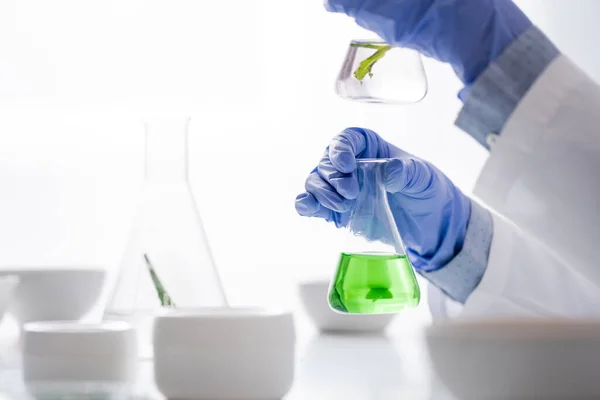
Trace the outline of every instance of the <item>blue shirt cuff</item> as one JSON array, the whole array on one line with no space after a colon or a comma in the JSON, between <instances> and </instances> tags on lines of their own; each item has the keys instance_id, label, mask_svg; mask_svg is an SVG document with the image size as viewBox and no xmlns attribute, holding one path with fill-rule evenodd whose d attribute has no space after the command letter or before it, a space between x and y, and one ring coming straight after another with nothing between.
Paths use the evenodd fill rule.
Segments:
<instances>
[{"instance_id":1,"label":"blue shirt cuff","mask_svg":"<svg viewBox=\"0 0 600 400\"><path fill-rule=\"evenodd\" d=\"M464 105L455 123L457 127L471 135L475 140L488 149L490 148L488 136L493 133L493 137L501 132L506 122L530 88L547 67L560 53L553 44L537 27L533 26L527 30L499 56L497 60L488 67L468 90L468 93L461 93L462 98L467 97Z\"/></svg>"},{"instance_id":2,"label":"blue shirt cuff","mask_svg":"<svg viewBox=\"0 0 600 400\"><path fill-rule=\"evenodd\" d=\"M447 264L440 269L430 272L416 271L422 276L429 281L452 299L464 304L470 295L476 288L480 282L486 270L493 236L493 225L491 213L472 200L471 214L468 225L465 239L462 250Z\"/></svg>"}]
</instances>

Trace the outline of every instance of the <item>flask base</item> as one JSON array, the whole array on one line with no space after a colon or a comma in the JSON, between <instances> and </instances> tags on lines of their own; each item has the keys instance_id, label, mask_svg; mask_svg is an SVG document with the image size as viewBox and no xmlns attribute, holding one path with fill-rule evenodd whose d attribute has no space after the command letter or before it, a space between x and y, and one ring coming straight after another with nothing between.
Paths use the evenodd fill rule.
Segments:
<instances>
[{"instance_id":1,"label":"flask base","mask_svg":"<svg viewBox=\"0 0 600 400\"><path fill-rule=\"evenodd\" d=\"M342 253L337 273L329 293L329 304L334 311L342 313L365 314L383 314L400 312L406 309L416 307L420 300L420 291L414 275L413 269L407 256L394 254L362 253L350 254Z\"/></svg>"}]
</instances>

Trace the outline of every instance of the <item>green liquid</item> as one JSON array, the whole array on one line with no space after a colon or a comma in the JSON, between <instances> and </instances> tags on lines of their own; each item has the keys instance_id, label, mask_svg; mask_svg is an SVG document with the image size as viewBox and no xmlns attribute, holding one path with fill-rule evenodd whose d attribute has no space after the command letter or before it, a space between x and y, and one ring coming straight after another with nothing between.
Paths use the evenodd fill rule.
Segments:
<instances>
[{"instance_id":1,"label":"green liquid","mask_svg":"<svg viewBox=\"0 0 600 400\"><path fill-rule=\"evenodd\" d=\"M383 254L350 254L342 253L337 273L329 293L329 304L335 310L342 313L373 314L393 313L418 306L420 299L420 290L410 262L406 256Z\"/></svg>"}]
</instances>

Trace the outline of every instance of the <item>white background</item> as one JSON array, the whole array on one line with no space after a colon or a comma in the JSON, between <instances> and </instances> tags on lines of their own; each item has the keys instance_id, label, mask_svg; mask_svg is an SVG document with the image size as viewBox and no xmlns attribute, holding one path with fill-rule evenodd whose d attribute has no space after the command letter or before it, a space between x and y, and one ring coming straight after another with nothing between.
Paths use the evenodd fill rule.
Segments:
<instances>
[{"instance_id":1,"label":"white background","mask_svg":"<svg viewBox=\"0 0 600 400\"><path fill-rule=\"evenodd\" d=\"M331 137L347 126L371 127L393 143L435 163L468 194L488 154L469 137L452 126L461 104L456 95L461 86L449 67L425 59L430 90L425 102L403 107L354 104L338 99L331 89L349 39L366 36L345 17L324 12L321 1L262 0L194 1L118 0L91 1L71 0L0 0L0 265L24 265L99 264L114 272L123 251L143 176L143 116L158 110L178 111L191 116L191 182L230 301L236 304L258 303L276 305L293 303L294 283L301 279L331 276L344 235L325 222L300 218L294 210L294 200ZM599 6L595 0L524 0L519 3L566 50L592 72L600 75L588 44Z\"/></svg>"}]
</instances>

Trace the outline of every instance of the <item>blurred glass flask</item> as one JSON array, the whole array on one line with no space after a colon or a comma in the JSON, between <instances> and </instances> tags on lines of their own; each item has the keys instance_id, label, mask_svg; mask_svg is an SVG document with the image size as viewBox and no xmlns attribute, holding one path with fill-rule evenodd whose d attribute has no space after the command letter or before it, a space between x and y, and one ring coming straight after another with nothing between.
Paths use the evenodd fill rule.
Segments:
<instances>
[{"instance_id":1,"label":"blurred glass flask","mask_svg":"<svg viewBox=\"0 0 600 400\"><path fill-rule=\"evenodd\" d=\"M376 40L352 40L349 46L335 85L335 91L341 97L353 101L372 103L395 104L410 104L420 102L427 94L427 80L420 53L411 49L393 47L382 41Z\"/></svg>"},{"instance_id":2,"label":"blurred glass flask","mask_svg":"<svg viewBox=\"0 0 600 400\"><path fill-rule=\"evenodd\" d=\"M145 136L145 180L133 226L122 260L118 278L105 312L105 319L133 322L138 329L139 351L141 358L152 358L152 343L151 330L154 317L163 306L191 308L206 307L222 307L227 305L220 277L216 269L201 219L188 179L188 134L189 118L169 117L158 117L147 122ZM166 304L164 290L170 298Z\"/></svg>"},{"instance_id":3,"label":"blurred glass flask","mask_svg":"<svg viewBox=\"0 0 600 400\"><path fill-rule=\"evenodd\" d=\"M378 314L393 313L418 306L420 299L420 290L411 264L406 253L401 237L388 204L387 193L383 180L389 159L364 159L357 161L357 176L360 186L360 191L353 207L347 227L348 231L348 239L341 255L339 265L329 291L329 304L333 310L340 313L363 314Z\"/></svg>"}]
</instances>

